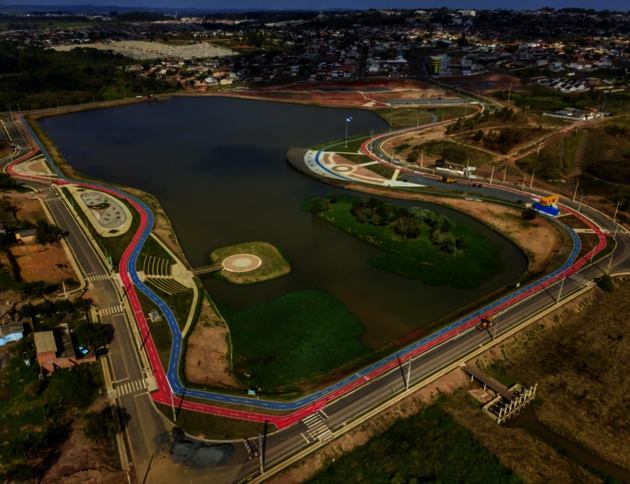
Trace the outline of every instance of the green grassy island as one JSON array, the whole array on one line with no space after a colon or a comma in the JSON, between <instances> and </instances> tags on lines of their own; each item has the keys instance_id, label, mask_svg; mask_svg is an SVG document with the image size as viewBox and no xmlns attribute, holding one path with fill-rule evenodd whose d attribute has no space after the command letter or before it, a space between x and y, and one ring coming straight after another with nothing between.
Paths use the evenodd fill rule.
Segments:
<instances>
[{"instance_id":1,"label":"green grassy island","mask_svg":"<svg viewBox=\"0 0 630 484\"><path fill-rule=\"evenodd\" d=\"M244 272L232 272L225 270L221 271L221 276L230 282L237 284L250 284L268 280L282 276L290 272L290 265L276 248L270 244L263 242L250 242L217 249L210 254L210 258L213 263L220 263L228 257L239 254L250 254L258 257L262 262L260 266L250 271Z\"/></svg>"},{"instance_id":2,"label":"green grassy island","mask_svg":"<svg viewBox=\"0 0 630 484\"><path fill-rule=\"evenodd\" d=\"M234 371L244 382L253 387L260 387L264 391L275 391L304 380L322 375L371 352L371 348L360 340L364 330L361 321L335 297L327 292L318 290L304 290L285 295L273 301L255 304L244 310L236 311L222 307L221 311L229 325L234 349Z\"/></svg>"},{"instance_id":3,"label":"green grassy island","mask_svg":"<svg viewBox=\"0 0 630 484\"><path fill-rule=\"evenodd\" d=\"M407 278L420 280L431 285L451 284L459 288L471 288L477 286L487 277L497 273L501 270L497 247L479 233L464 225L457 225L447 217L419 207L405 207L385 202L376 198L363 199L330 195L324 198L312 198L303 203L302 208L386 252L370 259L371 264L380 269L390 271Z\"/></svg>"}]
</instances>

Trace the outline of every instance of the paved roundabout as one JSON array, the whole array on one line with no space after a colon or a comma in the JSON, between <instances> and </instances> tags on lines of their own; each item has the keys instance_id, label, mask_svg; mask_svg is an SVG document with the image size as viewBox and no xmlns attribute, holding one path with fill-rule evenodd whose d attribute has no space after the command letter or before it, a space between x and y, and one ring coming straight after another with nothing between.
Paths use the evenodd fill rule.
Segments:
<instances>
[{"instance_id":1,"label":"paved roundabout","mask_svg":"<svg viewBox=\"0 0 630 484\"><path fill-rule=\"evenodd\" d=\"M262 260L257 256L249 254L237 254L228 257L221 262L225 270L239 273L251 271L261 266Z\"/></svg>"}]
</instances>

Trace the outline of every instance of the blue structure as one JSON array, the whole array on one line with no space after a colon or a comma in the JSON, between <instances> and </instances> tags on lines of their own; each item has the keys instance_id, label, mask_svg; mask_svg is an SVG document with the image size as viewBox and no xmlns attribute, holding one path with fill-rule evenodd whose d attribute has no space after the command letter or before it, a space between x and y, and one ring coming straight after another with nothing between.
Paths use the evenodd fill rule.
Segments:
<instances>
[{"instance_id":1,"label":"blue structure","mask_svg":"<svg viewBox=\"0 0 630 484\"><path fill-rule=\"evenodd\" d=\"M23 323L19 322L15 322L4 326L0 326L0 346L3 346L10 342L17 341L23 338L23 334L24 328Z\"/></svg>"},{"instance_id":2,"label":"blue structure","mask_svg":"<svg viewBox=\"0 0 630 484\"><path fill-rule=\"evenodd\" d=\"M556 204L548 205L544 206L537 202L534 206L535 210L536 210L547 215L549 215L555 217L559 215L559 210Z\"/></svg>"}]
</instances>

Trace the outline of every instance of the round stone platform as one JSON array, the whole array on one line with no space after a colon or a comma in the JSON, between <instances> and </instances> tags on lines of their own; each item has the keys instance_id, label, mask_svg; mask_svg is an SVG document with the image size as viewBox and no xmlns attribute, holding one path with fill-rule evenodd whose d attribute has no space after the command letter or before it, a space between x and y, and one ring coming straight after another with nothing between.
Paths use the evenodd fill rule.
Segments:
<instances>
[{"instance_id":1,"label":"round stone platform","mask_svg":"<svg viewBox=\"0 0 630 484\"><path fill-rule=\"evenodd\" d=\"M262 264L262 260L258 257L254 255L248 254L237 254L226 258L222 262L224 269L231 272L246 272L251 271L257 268Z\"/></svg>"}]
</instances>

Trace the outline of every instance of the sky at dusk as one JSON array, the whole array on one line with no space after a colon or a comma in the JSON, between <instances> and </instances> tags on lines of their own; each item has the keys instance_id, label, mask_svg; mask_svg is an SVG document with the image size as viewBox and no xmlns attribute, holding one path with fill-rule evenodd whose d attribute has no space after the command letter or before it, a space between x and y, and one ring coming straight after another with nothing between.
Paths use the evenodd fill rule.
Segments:
<instances>
[{"instance_id":1,"label":"sky at dusk","mask_svg":"<svg viewBox=\"0 0 630 484\"><path fill-rule=\"evenodd\" d=\"M440 0L232 0L228 1L220 0L95 0L4 0L5 4L58 6L69 5L88 5L103 6L116 5L130 7L149 8L147 7L180 9L184 8L217 9L304 9L325 10L329 8L340 8L361 9L376 8L381 9L388 8L433 8L437 7L491 9L497 8L514 9L534 9L546 6L557 8L572 7L603 9L626 11L630 9L630 0L600 0L596 2L589 0L523 0L517 1L495 0L450 0L446 1Z\"/></svg>"}]
</instances>

